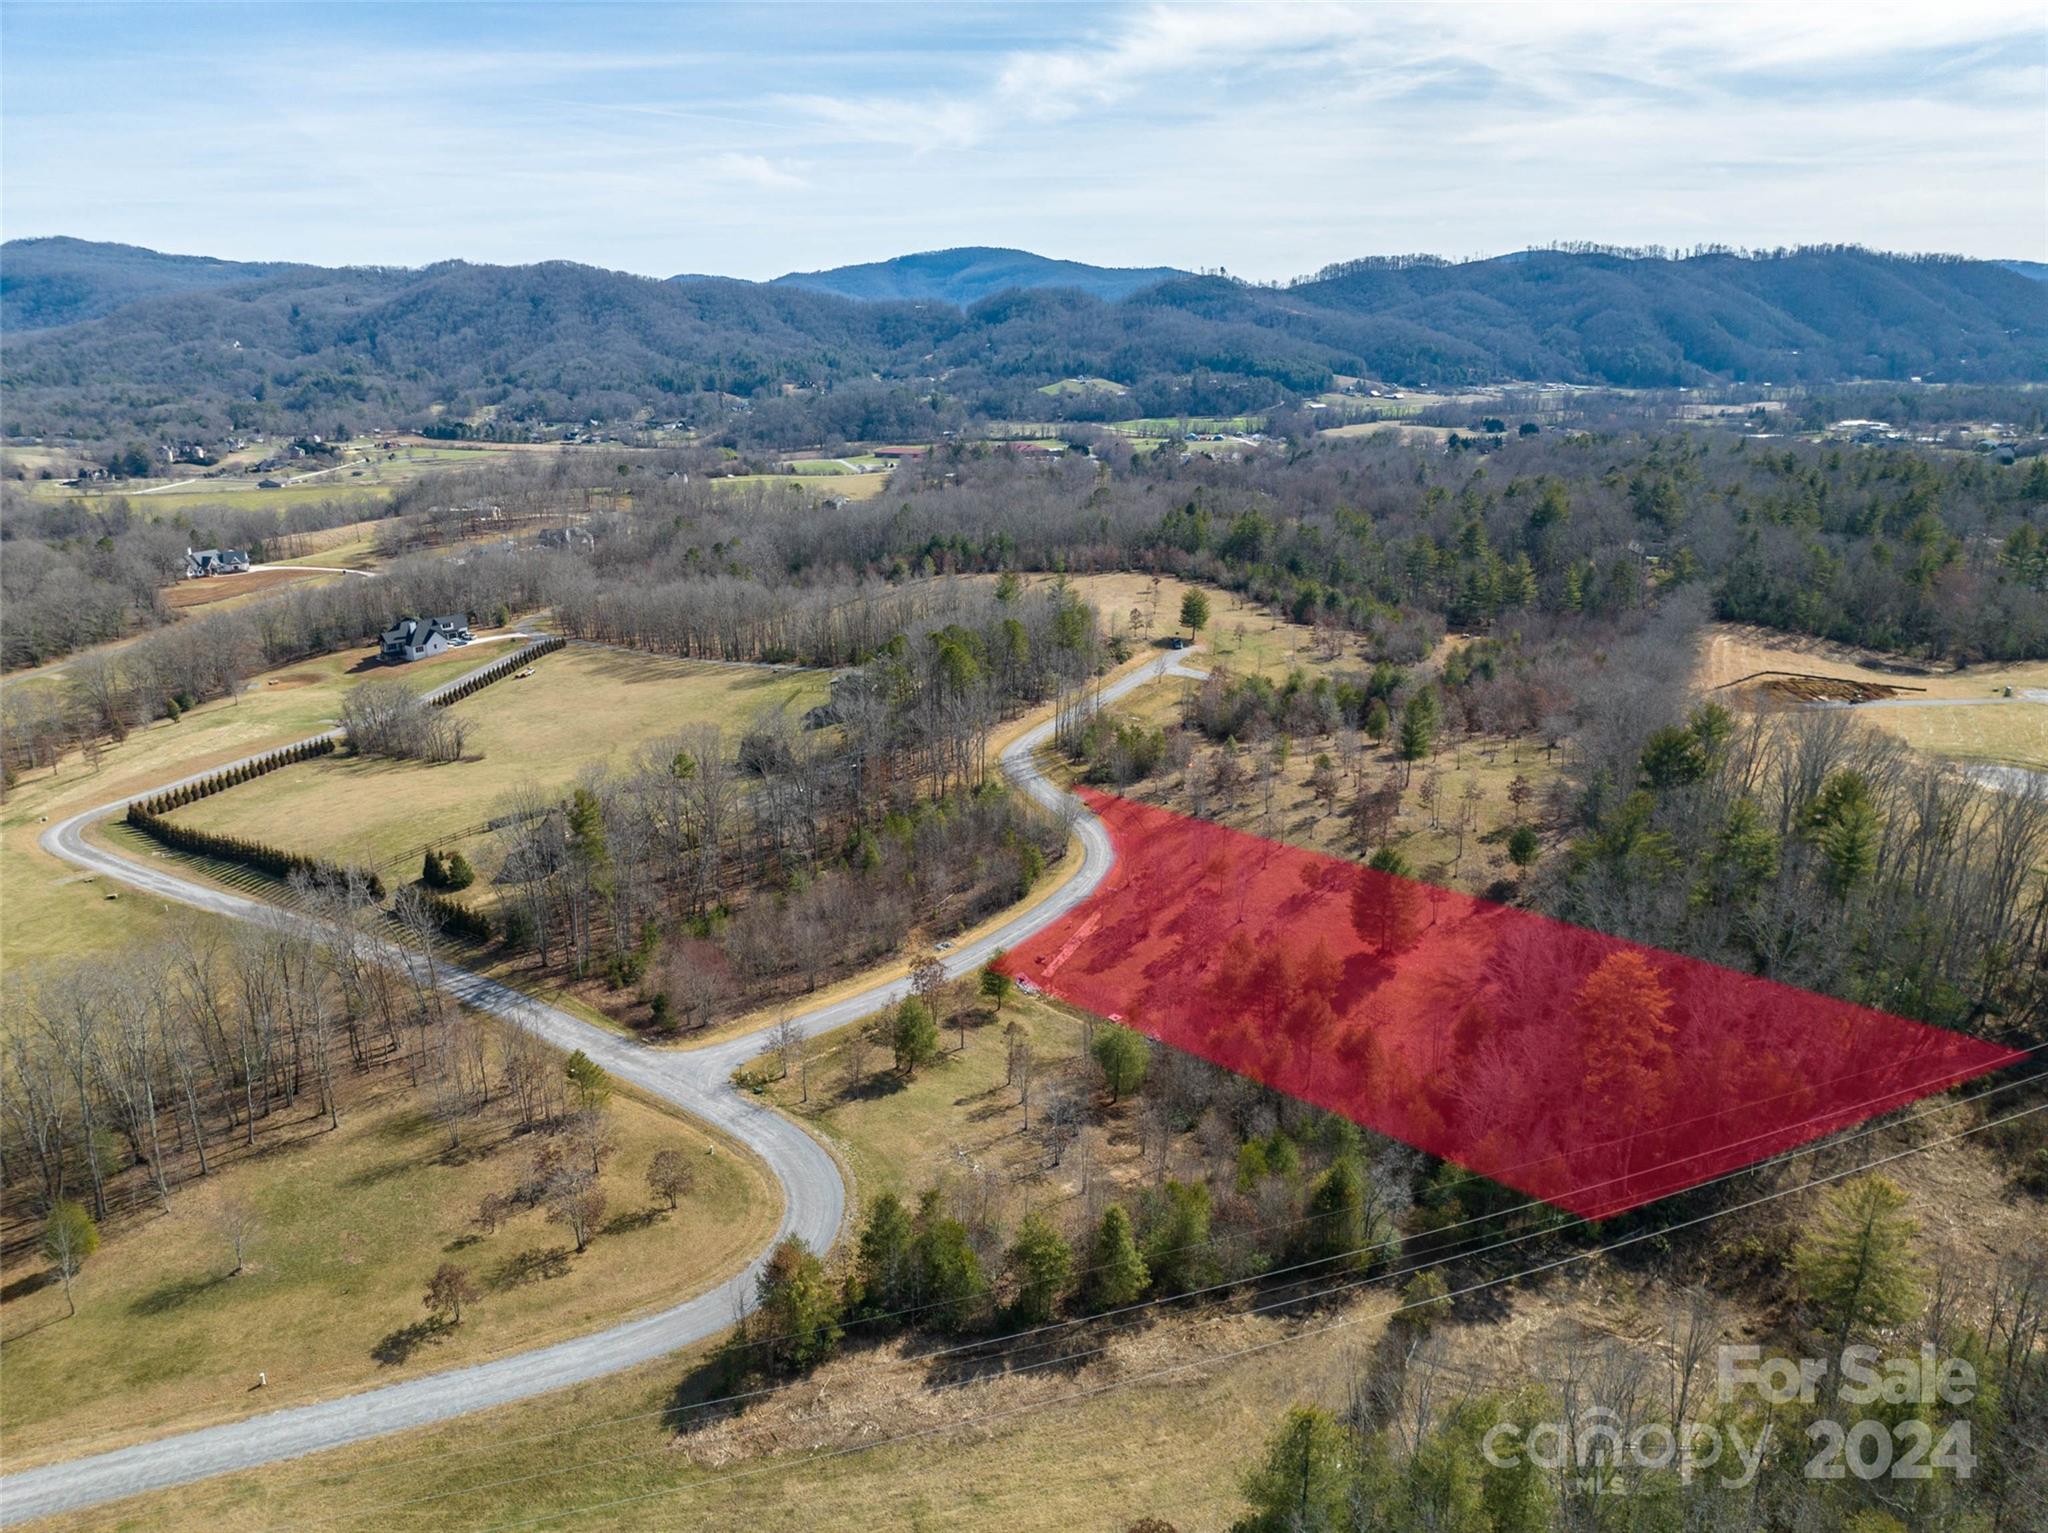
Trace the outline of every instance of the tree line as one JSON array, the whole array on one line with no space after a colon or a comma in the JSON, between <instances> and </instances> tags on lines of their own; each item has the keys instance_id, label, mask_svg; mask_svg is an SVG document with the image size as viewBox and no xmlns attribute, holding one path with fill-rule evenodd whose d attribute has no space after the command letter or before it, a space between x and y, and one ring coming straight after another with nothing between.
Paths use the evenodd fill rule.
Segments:
<instances>
[{"instance_id":1,"label":"tree line","mask_svg":"<svg viewBox=\"0 0 2048 1533\"><path fill-rule=\"evenodd\" d=\"M558 1063L539 1041L512 1029L493 1047L480 1023L438 992L438 943L430 911L403 892L395 916L411 956L402 959L372 892L360 881L325 882L294 876L294 913L219 933L203 928L120 957L54 966L14 995L5 1038L6 1089L0 1092L0 1175L9 1202L39 1213L75 1199L96 1223L150 1204L165 1208L193 1181L210 1176L232 1155L255 1148L269 1125L319 1119L338 1125L356 1078L382 1074L400 1077L453 1139L476 1113L508 1094L529 1126L554 1122L563 1112Z\"/></svg>"}]
</instances>

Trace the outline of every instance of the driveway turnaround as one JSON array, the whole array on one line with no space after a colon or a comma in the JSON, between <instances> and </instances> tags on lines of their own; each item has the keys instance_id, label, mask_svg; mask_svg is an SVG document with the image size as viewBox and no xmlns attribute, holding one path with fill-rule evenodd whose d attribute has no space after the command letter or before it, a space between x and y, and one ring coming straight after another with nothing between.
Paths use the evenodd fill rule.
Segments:
<instances>
[{"instance_id":1,"label":"driveway turnaround","mask_svg":"<svg viewBox=\"0 0 2048 1533\"><path fill-rule=\"evenodd\" d=\"M724 1330L755 1303L756 1279L773 1245L794 1234L821 1251L834 1244L846 1223L846 1189L834 1160L804 1129L731 1085L732 1072L761 1053L767 1040L758 1031L693 1050L658 1050L613 1034L484 976L437 961L434 971L444 993L531 1032L564 1050L581 1049L610 1072L731 1136L764 1161L782 1191L783 1212L772 1244L721 1286L665 1311L512 1356L0 1477L0 1526L289 1459L531 1398L660 1358ZM961 975L1064 915L1095 891L1115 859L1102 823L1046 777L1035 758L1054 728L1049 720L1022 735L1001 753L1002 771L1045 808L1071 817L1082 847L1080 869L1049 897L945 956L947 973ZM44 830L39 843L50 854L154 895L230 918L270 924L300 922L292 912L150 866L85 838L88 827L124 811L126 799L77 814ZM910 988L900 977L799 1014L793 1019L807 1036L827 1032L901 1001ZM1169 652L1100 689L1104 704L1168 673L1180 658ZM388 943L382 957L392 965L417 965L420 956Z\"/></svg>"}]
</instances>

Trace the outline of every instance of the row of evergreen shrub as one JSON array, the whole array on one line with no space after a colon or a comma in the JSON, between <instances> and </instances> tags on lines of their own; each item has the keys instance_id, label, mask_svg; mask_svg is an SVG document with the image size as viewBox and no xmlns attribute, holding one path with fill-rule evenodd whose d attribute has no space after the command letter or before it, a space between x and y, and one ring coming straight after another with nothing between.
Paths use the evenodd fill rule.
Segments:
<instances>
[{"instance_id":1,"label":"row of evergreen shrub","mask_svg":"<svg viewBox=\"0 0 2048 1533\"><path fill-rule=\"evenodd\" d=\"M423 893L421 897L425 907L443 931L454 936L479 943L488 942L492 935L492 925L485 915L460 901L441 895Z\"/></svg>"},{"instance_id":2,"label":"row of evergreen shrub","mask_svg":"<svg viewBox=\"0 0 2048 1533\"><path fill-rule=\"evenodd\" d=\"M549 636L524 647L513 655L469 676L432 700L434 707L447 707L466 698L482 688L513 673L530 661L564 647L567 641L561 636Z\"/></svg>"},{"instance_id":3,"label":"row of evergreen shrub","mask_svg":"<svg viewBox=\"0 0 2048 1533\"><path fill-rule=\"evenodd\" d=\"M287 851L244 838L219 834L172 822L138 803L129 805L126 822L171 849L240 864L282 880L301 872L317 883L341 884L353 876L372 897L381 901L386 891L376 872L366 869L350 869L299 853Z\"/></svg>"},{"instance_id":4,"label":"row of evergreen shrub","mask_svg":"<svg viewBox=\"0 0 2048 1533\"><path fill-rule=\"evenodd\" d=\"M352 870L300 853L290 852L248 839L218 834L174 823L164 818L171 811L294 763L334 753L340 743L333 735L324 735L278 749L197 780L132 803L126 814L127 823L172 849L239 863L283 880L300 871L319 882L345 882ZM432 701L444 708L511 674L534 659L565 647L566 639L552 635L521 648L518 652L477 672ZM427 904L444 931L478 941L487 941L492 931L487 917L452 899L429 894ZM353 876L379 901L386 895L382 881L374 871L356 868Z\"/></svg>"},{"instance_id":5,"label":"row of evergreen shrub","mask_svg":"<svg viewBox=\"0 0 2048 1533\"><path fill-rule=\"evenodd\" d=\"M211 796L230 787L264 775L290 764L331 754L337 749L338 741L330 734L296 743L234 765L219 772L139 801L139 806L149 815L159 815Z\"/></svg>"}]
</instances>

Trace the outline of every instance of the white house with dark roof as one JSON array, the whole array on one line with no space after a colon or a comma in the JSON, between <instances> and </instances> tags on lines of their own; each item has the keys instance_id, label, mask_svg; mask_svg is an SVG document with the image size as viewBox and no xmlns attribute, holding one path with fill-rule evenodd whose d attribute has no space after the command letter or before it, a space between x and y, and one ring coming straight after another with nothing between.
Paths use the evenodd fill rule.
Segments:
<instances>
[{"instance_id":1,"label":"white house with dark roof","mask_svg":"<svg viewBox=\"0 0 2048 1533\"><path fill-rule=\"evenodd\" d=\"M461 614L443 616L403 618L380 635L382 658L388 662L404 663L442 653L452 647L469 642L472 635L467 619Z\"/></svg>"},{"instance_id":2,"label":"white house with dark roof","mask_svg":"<svg viewBox=\"0 0 2048 1533\"><path fill-rule=\"evenodd\" d=\"M185 553L184 578L205 578L213 575L246 572L250 567L250 560L246 551L213 549L195 550L188 547Z\"/></svg>"}]
</instances>

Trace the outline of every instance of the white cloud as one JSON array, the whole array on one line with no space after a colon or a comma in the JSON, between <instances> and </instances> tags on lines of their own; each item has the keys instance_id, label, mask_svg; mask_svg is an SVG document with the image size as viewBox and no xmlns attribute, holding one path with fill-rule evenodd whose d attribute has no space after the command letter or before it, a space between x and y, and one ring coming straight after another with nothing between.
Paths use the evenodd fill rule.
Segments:
<instances>
[{"instance_id":1,"label":"white cloud","mask_svg":"<svg viewBox=\"0 0 2048 1533\"><path fill-rule=\"evenodd\" d=\"M398 48L385 30L336 49L193 49L171 61L103 49L90 113L11 36L4 141L8 233L73 232L225 254L392 261L566 257L659 274L687 268L760 276L950 244L1005 243L1115 264L1223 265L1252 276L1288 276L1351 255L1416 248L1469 256L1554 239L1768 244L1843 239L1895 247L2048 257L2048 27L2029 5L1463 4L1164 6L953 13L926 8L735 12L716 35L699 10L515 8L488 48ZM572 38L545 40L527 16L574 17ZM300 25L344 27L350 14L292 10Z\"/></svg>"}]
</instances>

